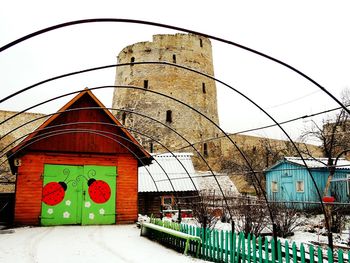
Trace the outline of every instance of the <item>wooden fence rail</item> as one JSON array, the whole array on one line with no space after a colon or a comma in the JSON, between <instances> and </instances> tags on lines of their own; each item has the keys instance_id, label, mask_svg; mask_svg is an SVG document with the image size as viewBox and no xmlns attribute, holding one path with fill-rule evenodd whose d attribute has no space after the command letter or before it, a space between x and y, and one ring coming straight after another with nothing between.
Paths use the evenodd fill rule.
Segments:
<instances>
[{"instance_id":1,"label":"wooden fence rail","mask_svg":"<svg viewBox=\"0 0 350 263\"><path fill-rule=\"evenodd\" d=\"M306 263L342 263L349 262L350 255L350 251L346 253L340 249L333 252L330 248L324 249L310 245L301 244L299 248L295 242L290 243L286 241L277 240L277 245L274 239L265 238L260 236L258 237L249 234L246 236L242 233L233 233L230 231L204 229L199 227L192 226L184 224L179 224L171 222L163 221L159 219L151 218L151 223L159 225L189 234L197 236L202 239L202 243L198 257L202 259L214 262L233 263L239 262L270 263L295 263L299 262ZM162 243L179 250L184 249L185 243L175 237L162 235L157 240ZM191 242L189 248L188 253L195 256L197 251L197 243Z\"/></svg>"}]
</instances>

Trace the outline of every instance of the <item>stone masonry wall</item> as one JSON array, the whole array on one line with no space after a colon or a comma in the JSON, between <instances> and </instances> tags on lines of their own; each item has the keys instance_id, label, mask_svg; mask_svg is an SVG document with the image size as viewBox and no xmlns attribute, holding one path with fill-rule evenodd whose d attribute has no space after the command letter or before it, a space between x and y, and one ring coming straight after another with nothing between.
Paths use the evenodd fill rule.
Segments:
<instances>
[{"instance_id":1,"label":"stone masonry wall","mask_svg":"<svg viewBox=\"0 0 350 263\"><path fill-rule=\"evenodd\" d=\"M14 182L15 179L11 172L7 161L6 152L17 145L26 135L34 130L44 122L47 118L40 118L45 114L33 113L23 113L21 114L2 124L1 123L0 136L0 147L1 151L0 156L4 155L0 160L1 165L0 168L0 192L14 192L14 184L1 184L1 182L5 182L9 180L10 182ZM0 123L7 119L15 115L18 112L10 111L6 111L0 110ZM39 117L40 119L29 123L25 125L24 124ZM12 132L10 132L14 129L17 129Z\"/></svg>"},{"instance_id":2,"label":"stone masonry wall","mask_svg":"<svg viewBox=\"0 0 350 263\"><path fill-rule=\"evenodd\" d=\"M135 137L139 139L144 147L148 150L156 152L161 151L177 151L188 144L187 140L191 143L203 140L217 136L219 132L211 122L194 110L172 99L149 92L155 91L172 97L189 105L209 118L218 126L219 122L217 110L217 98L215 82L199 74L169 65L149 64L145 65L130 65L117 68L116 77L116 85L128 85L140 87L141 91L129 88L117 88L114 93L113 102L113 108L132 110L154 118L161 123L128 112L116 111L117 118L128 127L134 129L151 136L151 138L134 133ZM176 34L174 35L155 35L152 42L143 42L125 47L118 55L118 63L142 62L149 61L160 62L164 61L188 67L212 76L214 75L211 46L209 39L189 34ZM211 165L216 165L215 158L221 155L220 140L198 145L197 149ZM203 161L199 158L194 158L196 167L206 169ZM177 135L174 131L161 125L167 125L182 135L186 140ZM160 141L166 148L152 140ZM197 156L196 152L193 148L191 151Z\"/></svg>"}]
</instances>

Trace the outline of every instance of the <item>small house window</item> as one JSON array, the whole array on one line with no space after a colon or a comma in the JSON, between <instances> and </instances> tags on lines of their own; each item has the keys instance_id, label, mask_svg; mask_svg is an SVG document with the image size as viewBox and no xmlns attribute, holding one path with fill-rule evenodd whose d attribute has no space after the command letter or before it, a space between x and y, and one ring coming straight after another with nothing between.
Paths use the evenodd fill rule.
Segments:
<instances>
[{"instance_id":1,"label":"small house window","mask_svg":"<svg viewBox=\"0 0 350 263\"><path fill-rule=\"evenodd\" d=\"M203 153L204 157L208 157L208 147L207 143L204 143L203 146Z\"/></svg>"},{"instance_id":2,"label":"small house window","mask_svg":"<svg viewBox=\"0 0 350 263\"><path fill-rule=\"evenodd\" d=\"M206 86L204 82L202 84L202 91L204 95L206 92Z\"/></svg>"},{"instance_id":3,"label":"small house window","mask_svg":"<svg viewBox=\"0 0 350 263\"><path fill-rule=\"evenodd\" d=\"M174 53L172 57L173 59L173 63L176 64L176 55Z\"/></svg>"},{"instance_id":4,"label":"small house window","mask_svg":"<svg viewBox=\"0 0 350 263\"><path fill-rule=\"evenodd\" d=\"M304 181L296 181L296 192L304 192Z\"/></svg>"},{"instance_id":5,"label":"small house window","mask_svg":"<svg viewBox=\"0 0 350 263\"><path fill-rule=\"evenodd\" d=\"M168 196L162 196L161 198L161 202L162 206L171 207L173 205L174 201L174 197L170 195L166 195Z\"/></svg>"},{"instance_id":6,"label":"small house window","mask_svg":"<svg viewBox=\"0 0 350 263\"><path fill-rule=\"evenodd\" d=\"M172 121L172 111L171 110L167 110L166 113L166 122L171 123Z\"/></svg>"},{"instance_id":7,"label":"small house window","mask_svg":"<svg viewBox=\"0 0 350 263\"><path fill-rule=\"evenodd\" d=\"M271 191L274 192L278 192L278 183L276 181L272 181L271 184Z\"/></svg>"},{"instance_id":8,"label":"small house window","mask_svg":"<svg viewBox=\"0 0 350 263\"><path fill-rule=\"evenodd\" d=\"M122 114L122 125L125 125L126 119L126 114L124 111Z\"/></svg>"},{"instance_id":9,"label":"small house window","mask_svg":"<svg viewBox=\"0 0 350 263\"><path fill-rule=\"evenodd\" d=\"M148 80L144 80L144 89L148 89Z\"/></svg>"},{"instance_id":10,"label":"small house window","mask_svg":"<svg viewBox=\"0 0 350 263\"><path fill-rule=\"evenodd\" d=\"M202 39L199 39L200 43L200 47L203 47L203 43Z\"/></svg>"}]
</instances>

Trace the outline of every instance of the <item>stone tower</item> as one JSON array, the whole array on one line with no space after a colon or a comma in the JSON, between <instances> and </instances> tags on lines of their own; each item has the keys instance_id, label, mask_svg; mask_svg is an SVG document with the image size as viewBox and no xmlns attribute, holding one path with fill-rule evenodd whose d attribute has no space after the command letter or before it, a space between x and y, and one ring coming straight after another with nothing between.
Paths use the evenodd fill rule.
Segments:
<instances>
[{"instance_id":1,"label":"stone tower","mask_svg":"<svg viewBox=\"0 0 350 263\"><path fill-rule=\"evenodd\" d=\"M191 109L171 99L152 93L147 91L156 91L170 96L188 104L210 118L218 125L217 97L215 81L196 73L169 65L152 64L142 65L135 64L117 68L115 84L141 87L142 91L129 88L118 88L114 90L112 108L133 110L156 119L174 129L194 145L212 166L217 163L217 158L221 156L221 148L219 140L205 142L208 139L218 137L220 131L211 123L202 116ZM118 54L118 64L134 62L167 62L184 66L214 76L211 44L209 39L191 34L177 34L173 35L153 35L153 42L141 42L126 47ZM156 122L129 112L115 111L117 118L127 127L139 131L152 137L148 138L139 134L132 133L141 143L147 149L151 152L166 152L167 150L151 139L156 139L166 146L170 151L185 151L194 153L193 159L197 169L208 169L191 147L183 148L189 144L172 131Z\"/></svg>"}]
</instances>

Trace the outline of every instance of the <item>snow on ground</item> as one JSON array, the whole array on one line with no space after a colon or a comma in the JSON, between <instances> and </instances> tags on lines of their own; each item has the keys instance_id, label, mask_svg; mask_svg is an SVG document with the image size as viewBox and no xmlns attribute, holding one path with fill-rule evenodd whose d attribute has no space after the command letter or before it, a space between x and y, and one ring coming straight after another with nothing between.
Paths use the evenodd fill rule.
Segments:
<instances>
[{"instance_id":1,"label":"snow on ground","mask_svg":"<svg viewBox=\"0 0 350 263\"><path fill-rule=\"evenodd\" d=\"M206 262L201 260L186 256L139 235L141 231L134 225L112 225L110 226L67 226L45 227L28 227L0 230L0 262L41 263L48 262L52 263L59 262L71 263L82 262L86 263L107 262L127 263L139 262L144 263L153 262L193 262Z\"/></svg>"}]
</instances>

